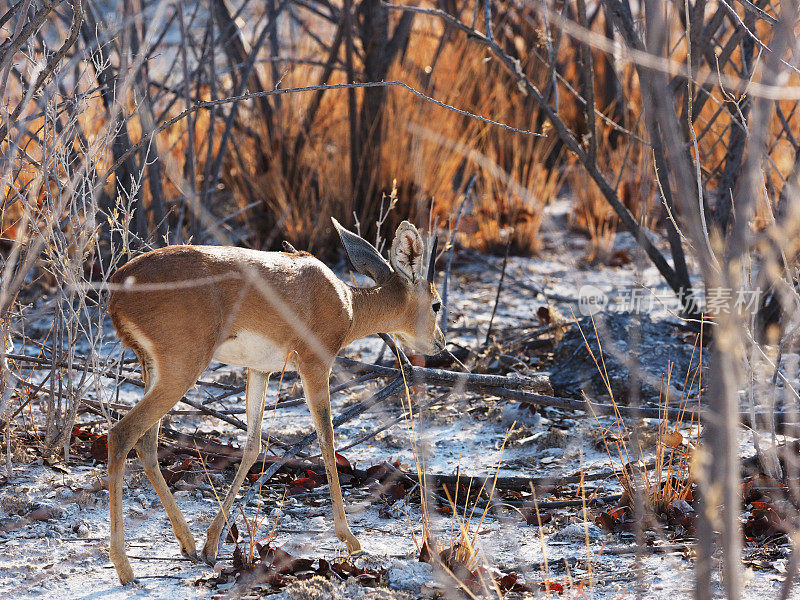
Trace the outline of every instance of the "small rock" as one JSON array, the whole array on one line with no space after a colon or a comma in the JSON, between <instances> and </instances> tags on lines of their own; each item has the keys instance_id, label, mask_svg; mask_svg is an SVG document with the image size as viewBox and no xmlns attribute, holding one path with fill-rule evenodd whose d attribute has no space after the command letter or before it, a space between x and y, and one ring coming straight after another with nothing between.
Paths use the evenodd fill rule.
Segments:
<instances>
[{"instance_id":1,"label":"small rock","mask_svg":"<svg viewBox=\"0 0 800 600\"><path fill-rule=\"evenodd\" d=\"M555 447L550 447L552 448L547 448L542 451L540 455L548 457L560 458L564 456L565 452L563 448Z\"/></svg>"},{"instance_id":2,"label":"small rock","mask_svg":"<svg viewBox=\"0 0 800 600\"><path fill-rule=\"evenodd\" d=\"M74 522L71 527L72 531L80 537L87 537L90 531L87 523L84 519L79 519Z\"/></svg>"},{"instance_id":3,"label":"small rock","mask_svg":"<svg viewBox=\"0 0 800 600\"><path fill-rule=\"evenodd\" d=\"M420 591L421 597L426 598L438 598L445 597L446 588L440 583L431 581L426 583L421 587Z\"/></svg>"},{"instance_id":4,"label":"small rock","mask_svg":"<svg viewBox=\"0 0 800 600\"><path fill-rule=\"evenodd\" d=\"M579 542L585 542L588 533L588 537L590 541L597 541L604 537L602 530L596 524L585 522L572 523L563 527L551 536L550 541Z\"/></svg>"},{"instance_id":5,"label":"small rock","mask_svg":"<svg viewBox=\"0 0 800 600\"><path fill-rule=\"evenodd\" d=\"M662 382L662 377L673 362L673 386L681 383L692 362L696 367L697 357L692 359L693 346L681 341L676 334L676 326L662 320L651 320L647 314L609 313L604 312L601 319L595 319L600 340L599 344L592 320L588 317L579 320L580 330L577 326L569 329L555 349L550 380L557 395L579 397L582 389L591 397L598 398L608 394L604 379L595 361L600 359L599 352L602 345L603 368L608 377L615 399L620 402L628 398L631 393L629 386L631 375L626 361L629 354L635 350L636 361L639 366L639 398L646 400L659 399ZM587 342L595 359L586 348ZM674 388L669 395L676 394Z\"/></svg>"},{"instance_id":6,"label":"small rock","mask_svg":"<svg viewBox=\"0 0 800 600\"><path fill-rule=\"evenodd\" d=\"M61 518L65 512L63 508L57 505L48 503L37 503L28 515L28 517L34 520L44 521Z\"/></svg>"},{"instance_id":7,"label":"small rock","mask_svg":"<svg viewBox=\"0 0 800 600\"><path fill-rule=\"evenodd\" d=\"M9 515L22 515L26 514L32 510L34 505L26 496L8 495L0 499L0 510Z\"/></svg>"},{"instance_id":8,"label":"small rock","mask_svg":"<svg viewBox=\"0 0 800 600\"><path fill-rule=\"evenodd\" d=\"M567 434L563 429L556 427L551 427L545 435L538 440L538 447L542 449L559 448L565 448L567 445Z\"/></svg>"},{"instance_id":9,"label":"small rock","mask_svg":"<svg viewBox=\"0 0 800 600\"><path fill-rule=\"evenodd\" d=\"M504 427L510 427L515 421L517 425L524 425L534 431L540 426L542 418L533 406L527 403L509 403L504 406L502 410L501 422Z\"/></svg>"},{"instance_id":10,"label":"small rock","mask_svg":"<svg viewBox=\"0 0 800 600\"><path fill-rule=\"evenodd\" d=\"M434 579L433 570L430 564L411 559L407 560L392 559L387 568L387 579L389 584L392 588L415 593L419 592L424 585Z\"/></svg>"},{"instance_id":11,"label":"small rock","mask_svg":"<svg viewBox=\"0 0 800 600\"><path fill-rule=\"evenodd\" d=\"M681 499L676 499L672 504L673 507L678 510L685 514L690 513L695 511L685 500Z\"/></svg>"}]
</instances>

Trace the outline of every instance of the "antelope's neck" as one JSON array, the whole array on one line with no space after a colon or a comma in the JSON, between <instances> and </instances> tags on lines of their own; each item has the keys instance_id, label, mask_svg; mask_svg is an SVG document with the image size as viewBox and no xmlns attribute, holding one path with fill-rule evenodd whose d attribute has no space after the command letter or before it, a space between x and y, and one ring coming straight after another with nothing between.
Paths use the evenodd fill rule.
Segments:
<instances>
[{"instance_id":1,"label":"antelope's neck","mask_svg":"<svg viewBox=\"0 0 800 600\"><path fill-rule=\"evenodd\" d=\"M352 298L353 317L347 337L346 344L358 339L374 334L384 332L393 332L403 330L404 299L405 291L397 278L393 277L383 285L370 288L351 288Z\"/></svg>"}]
</instances>

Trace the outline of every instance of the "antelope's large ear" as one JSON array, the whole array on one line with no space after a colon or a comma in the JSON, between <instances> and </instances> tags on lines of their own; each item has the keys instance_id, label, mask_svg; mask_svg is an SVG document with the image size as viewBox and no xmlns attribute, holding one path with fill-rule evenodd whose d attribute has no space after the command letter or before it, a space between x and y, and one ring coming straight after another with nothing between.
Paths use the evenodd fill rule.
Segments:
<instances>
[{"instance_id":1,"label":"antelope's large ear","mask_svg":"<svg viewBox=\"0 0 800 600\"><path fill-rule=\"evenodd\" d=\"M423 240L417 228L408 221L402 221L398 227L390 250L390 262L395 271L401 274L413 283L417 283L423 277L425 248Z\"/></svg>"},{"instance_id":2,"label":"antelope's large ear","mask_svg":"<svg viewBox=\"0 0 800 600\"><path fill-rule=\"evenodd\" d=\"M391 277L393 273L391 266L369 242L344 228L336 219L331 217L333 224L336 229L351 265L356 271L374 280L376 284L380 285Z\"/></svg>"}]
</instances>

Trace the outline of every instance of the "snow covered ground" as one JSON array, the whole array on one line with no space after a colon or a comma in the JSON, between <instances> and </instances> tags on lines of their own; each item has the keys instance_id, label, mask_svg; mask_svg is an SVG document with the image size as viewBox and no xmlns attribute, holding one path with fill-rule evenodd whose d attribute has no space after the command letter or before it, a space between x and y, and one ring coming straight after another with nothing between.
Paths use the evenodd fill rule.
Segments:
<instances>
[{"instance_id":1,"label":"snow covered ground","mask_svg":"<svg viewBox=\"0 0 800 600\"><path fill-rule=\"evenodd\" d=\"M194 599L246 593L233 588L214 589L198 579L208 579L214 570L182 558L165 512L137 462L129 459L124 494L126 547L139 583L121 587L108 557L108 492L100 484L105 465L83 461L54 469L40 460L27 464L14 462L13 479L0 488L0 595L17 600L51 597L89 600L122 598ZM505 514L488 514L477 537L487 565L519 573L536 589L545 578L568 588L563 597L623 598L691 598L694 564L684 551L670 547L664 552L647 552L637 559L631 535L607 534L590 522L588 525L580 507L553 510L553 520L540 528L528 524L512 509ZM596 471L607 468L609 459L595 444L599 427L594 419L544 410L544 417L534 420L501 451L509 423L508 403L470 393L452 399L415 423L430 473L492 475L499 464L500 476L569 476L581 469ZM544 303L533 296L530 285L558 298L578 298L581 286L590 284L606 290L640 283L666 294L666 287L650 264L617 268L585 264L581 261L584 239L563 233L563 205L555 203L545 228L545 245L540 257L510 259L494 323L495 329L536 323L536 310ZM421 518L418 504L399 500L389 508L375 503L367 489L344 489L350 525L366 551L356 563L386 568L389 588L409 593L413 597L432 596L445 590L428 564L418 562ZM451 330L460 344L474 346L483 339L494 302L501 259L485 258L468 263L459 259L450 286ZM296 556L330 560L342 555L344 548L334 535L326 486L314 491L321 491L318 507L287 496L279 515L275 543ZM404 419L377 437L343 452L354 466L361 468L396 459L413 470L408 423ZM200 546L218 503L207 485L174 494ZM310 417L304 406L266 412L264 430L287 441L298 439L312 429ZM345 447L382 422L402 416L399 400L380 405L336 430L337 447ZM216 437L242 446L245 434L210 417L169 417L169 426L188 432L219 432ZM748 571L745 598L775 597L784 576L778 570ZM369 339L352 344L344 353L349 356L371 361L376 358L381 340ZM373 383L333 395L333 414L375 389ZM434 528L441 543L447 544L452 525L451 517L431 511ZM119 402L131 404L141 396L137 387L122 385ZM567 433L563 442L550 446L542 438L554 426ZM231 379L228 367L206 372L205 379ZM598 482L604 494L620 493L614 479ZM341 597L356 597L369 591L352 587L336 591ZM232 544L224 544L218 569L230 559ZM292 598L307 597L294 588L273 593ZM667 311L657 307L650 318L671 318ZM631 239L621 234L616 246L631 248ZM567 316L571 305L566 300L554 303ZM233 478L213 475L217 489ZM272 382L266 406L275 401L275 381ZM742 436L742 454L747 454L750 437ZM266 512L277 514L277 505L265 505ZM656 545L671 542L657 534ZM238 406L234 397L225 406ZM267 519L264 534L273 526ZM589 520L598 512L589 508Z\"/></svg>"}]
</instances>

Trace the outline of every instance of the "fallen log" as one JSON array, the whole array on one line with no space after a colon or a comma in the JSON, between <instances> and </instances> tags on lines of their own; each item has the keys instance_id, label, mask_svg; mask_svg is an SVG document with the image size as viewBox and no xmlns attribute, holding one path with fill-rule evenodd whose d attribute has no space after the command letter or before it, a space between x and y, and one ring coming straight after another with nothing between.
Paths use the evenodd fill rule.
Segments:
<instances>
[{"instance_id":1,"label":"fallen log","mask_svg":"<svg viewBox=\"0 0 800 600\"><path fill-rule=\"evenodd\" d=\"M533 377L507 376L458 372L441 369L410 366L404 366L403 371L396 368L370 364L344 357L337 357L336 362L354 373L375 373L387 377L402 377L404 373L408 383L423 383L453 387L462 387L468 391L483 391L494 388L502 388L518 390L529 390L542 393L553 393L548 376L540 375Z\"/></svg>"}]
</instances>

